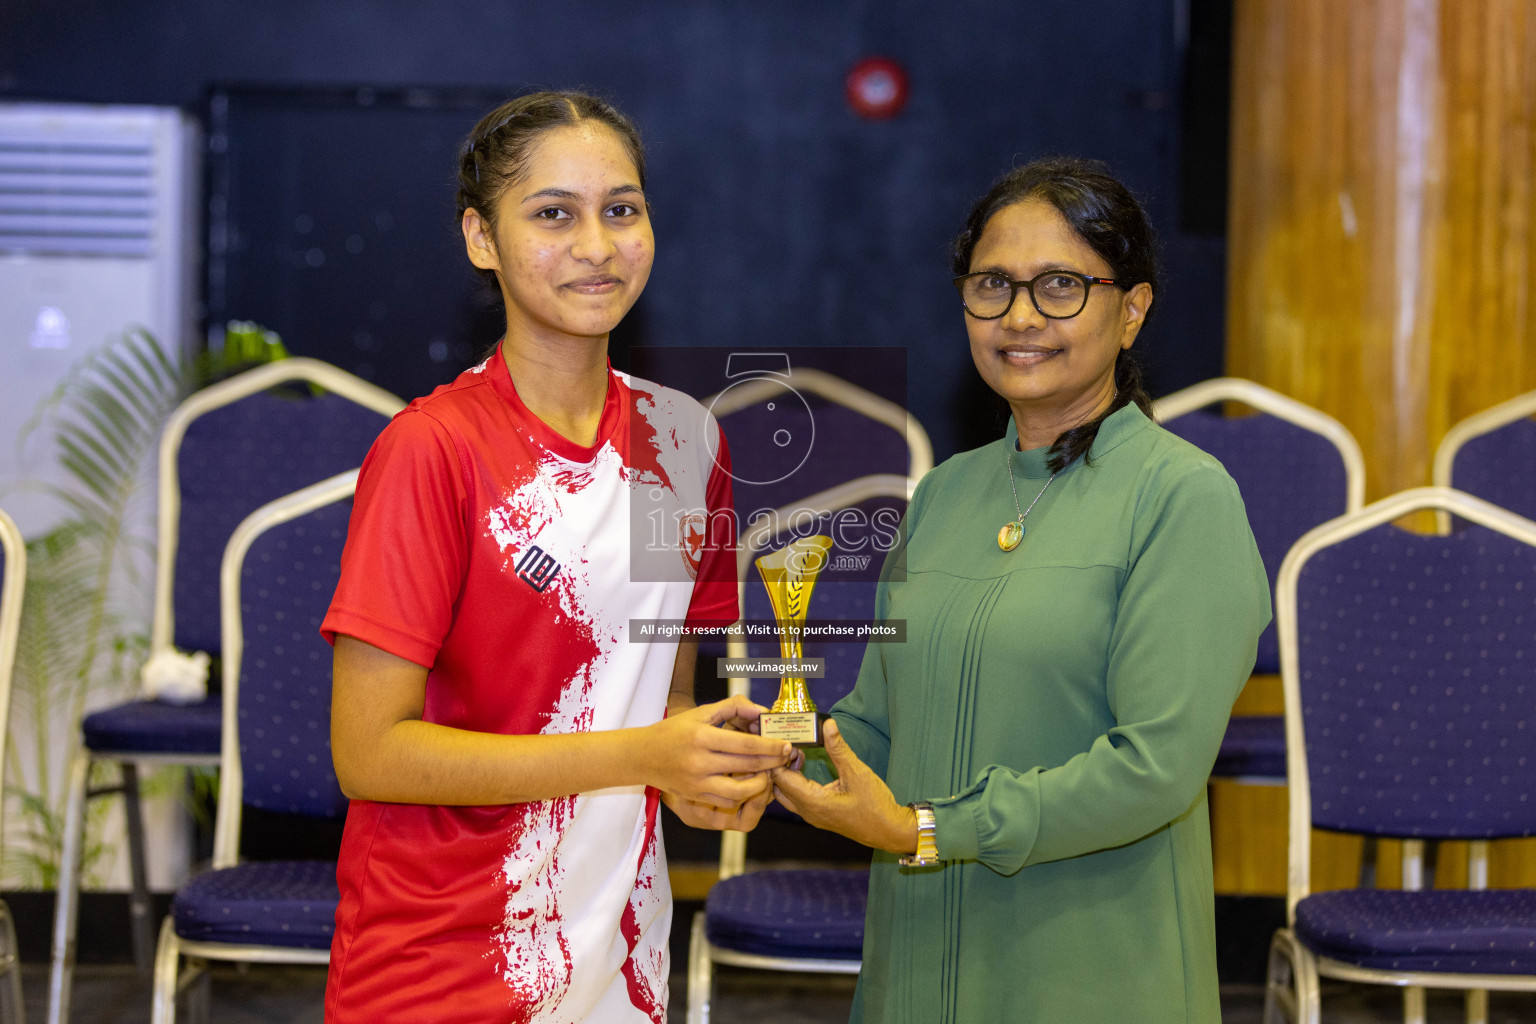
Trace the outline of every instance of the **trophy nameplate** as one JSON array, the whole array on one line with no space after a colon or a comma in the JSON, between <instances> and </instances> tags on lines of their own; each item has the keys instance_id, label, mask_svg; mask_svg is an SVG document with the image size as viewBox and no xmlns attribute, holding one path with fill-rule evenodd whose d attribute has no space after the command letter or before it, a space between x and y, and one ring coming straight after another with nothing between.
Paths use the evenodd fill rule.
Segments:
<instances>
[{"instance_id":1,"label":"trophy nameplate","mask_svg":"<svg viewBox=\"0 0 1536 1024\"><path fill-rule=\"evenodd\" d=\"M768 592L779 634L781 656L784 660L803 661L801 634L807 620L809 600L817 578L827 563L833 541L827 536L814 536L796 540L776 551L756 559L756 565ZM827 716L819 712L809 693L804 677L786 674L782 679L779 694L772 707L759 717L759 733L764 737L786 740L799 747L819 747L822 743L821 725Z\"/></svg>"}]
</instances>

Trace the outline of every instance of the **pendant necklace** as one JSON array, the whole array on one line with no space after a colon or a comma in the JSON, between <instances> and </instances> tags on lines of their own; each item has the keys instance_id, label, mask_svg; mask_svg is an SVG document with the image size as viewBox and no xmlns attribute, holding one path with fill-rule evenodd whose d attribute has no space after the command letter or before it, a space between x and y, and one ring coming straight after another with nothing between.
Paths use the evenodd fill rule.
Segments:
<instances>
[{"instance_id":1,"label":"pendant necklace","mask_svg":"<svg viewBox=\"0 0 1536 1024\"><path fill-rule=\"evenodd\" d=\"M1035 498L1028 507L1019 512L1019 500L1011 464L1011 453L1004 452L1017 514L1017 518L1001 527L997 535L997 542L1000 549L1005 552L1010 552L1019 546L1025 533L1024 520L1035 506L1053 481L1057 473L1053 472Z\"/></svg>"},{"instance_id":2,"label":"pendant necklace","mask_svg":"<svg viewBox=\"0 0 1536 1024\"><path fill-rule=\"evenodd\" d=\"M1018 495L1011 462L1011 453L1005 451L1005 458L1017 514L1017 518L1001 527L997 536L997 542L1000 549L1005 552L1010 552L1018 547L1025 534L1024 521L1054 480L1058 472L1053 472L1029 506L1020 511ZM1109 409L1113 410L1115 401L1118 397L1118 385L1112 387Z\"/></svg>"}]
</instances>

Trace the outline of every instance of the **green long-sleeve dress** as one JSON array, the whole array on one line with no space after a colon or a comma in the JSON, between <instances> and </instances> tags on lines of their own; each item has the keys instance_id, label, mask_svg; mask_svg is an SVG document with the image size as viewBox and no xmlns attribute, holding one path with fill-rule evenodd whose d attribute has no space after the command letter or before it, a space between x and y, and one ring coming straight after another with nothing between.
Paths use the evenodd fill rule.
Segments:
<instances>
[{"instance_id":1,"label":"green long-sleeve dress","mask_svg":"<svg viewBox=\"0 0 1536 1024\"><path fill-rule=\"evenodd\" d=\"M907 622L906 643L869 644L855 689L831 711L853 750L888 782L898 802L932 801L941 867L903 868L884 852L874 854L863 964L852 1020L919 1024L1219 1022L1211 858L1205 786L1233 703L1253 665L1257 638L1270 615L1267 583L1238 490L1217 461L1152 423L1132 404L1105 419L1086 465L1080 460L1061 471L1028 516L1021 546L1001 552L996 531L1016 515L1004 459L1011 458L1021 503L1028 505L1048 479L1044 449L1016 453L1013 425L1004 440L947 460L921 481L908 512L902 542L887 561L876 604L879 617Z\"/></svg>"}]
</instances>

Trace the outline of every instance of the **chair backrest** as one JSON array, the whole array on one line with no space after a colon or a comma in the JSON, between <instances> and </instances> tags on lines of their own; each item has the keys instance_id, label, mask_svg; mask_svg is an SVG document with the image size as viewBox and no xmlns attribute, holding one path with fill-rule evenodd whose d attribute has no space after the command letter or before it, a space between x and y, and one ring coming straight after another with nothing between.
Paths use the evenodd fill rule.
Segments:
<instances>
[{"instance_id":1,"label":"chair backrest","mask_svg":"<svg viewBox=\"0 0 1536 1024\"><path fill-rule=\"evenodd\" d=\"M184 649L220 652L219 564L234 528L258 506L360 464L384 425L406 404L398 398L331 365L311 359L290 358L252 370L193 394L168 420L160 448L160 520L152 646L157 650L173 644ZM322 392L273 393L274 386L296 382L316 385Z\"/></svg>"},{"instance_id":2,"label":"chair backrest","mask_svg":"<svg viewBox=\"0 0 1536 1024\"><path fill-rule=\"evenodd\" d=\"M357 472L353 469L262 506L239 525L230 540L221 567L224 707L221 776L213 867L228 867L237 862L241 809L245 804L266 810L335 819L343 817L348 803L336 780L330 750L331 650L318 631L338 582Z\"/></svg>"},{"instance_id":3,"label":"chair backrest","mask_svg":"<svg viewBox=\"0 0 1536 1024\"><path fill-rule=\"evenodd\" d=\"M1342 424L1320 412L1251 381L1235 378L1221 378L1201 383L1160 400L1154 409L1157 420L1167 429L1220 460L1239 488L1272 590L1281 562L1296 539L1318 524L1362 507L1364 491L1363 459L1357 443ZM1260 635L1254 672L1278 673L1279 657L1274 622ZM1257 410L1255 415L1226 416L1208 406L1234 400Z\"/></svg>"},{"instance_id":4,"label":"chair backrest","mask_svg":"<svg viewBox=\"0 0 1536 1024\"><path fill-rule=\"evenodd\" d=\"M915 417L895 403L832 374L812 368L794 368L785 373L746 379L700 401L720 422L732 449L735 506L744 523L754 513L778 508L797 496L827 491L852 479L877 473L920 478L933 466L933 452L927 433Z\"/></svg>"},{"instance_id":5,"label":"chair backrest","mask_svg":"<svg viewBox=\"0 0 1536 1024\"><path fill-rule=\"evenodd\" d=\"M1293 903L1307 892L1307 852L1311 826L1405 839L1481 839L1536 835L1536 801L1529 800L1531 767L1536 755L1536 524L1469 495L1443 488L1420 488L1399 494L1309 532L1296 545L1282 567L1277 594L1286 711ZM1448 511L1469 521L1467 528L1452 535L1418 535L1393 527L1392 520L1421 509Z\"/></svg>"},{"instance_id":6,"label":"chair backrest","mask_svg":"<svg viewBox=\"0 0 1536 1024\"><path fill-rule=\"evenodd\" d=\"M0 782L3 782L10 698L26 577L26 553L24 540L14 521L0 509Z\"/></svg>"},{"instance_id":7,"label":"chair backrest","mask_svg":"<svg viewBox=\"0 0 1536 1024\"><path fill-rule=\"evenodd\" d=\"M1464 420L1448 431L1436 452L1433 470L1434 485L1452 487L1479 497L1529 518L1536 519L1536 421L1531 418L1536 412L1536 390L1507 401Z\"/></svg>"},{"instance_id":8,"label":"chair backrest","mask_svg":"<svg viewBox=\"0 0 1536 1024\"><path fill-rule=\"evenodd\" d=\"M863 658L865 645L862 640L809 638L802 645L804 658L822 658L825 676L807 679L808 689L818 708L825 711L852 691ZM878 570L882 556L876 554L869 577L851 580L820 582L813 589L809 615L812 621L869 621L873 619L876 585L873 573ZM766 590L760 579L746 580L742 617L749 621L772 621L773 613ZM776 698L781 685L777 679L751 678L747 693L755 703L770 706ZM748 640L746 653L748 657L776 658L781 655L777 641ZM891 500L876 499L859 505L860 510L896 507Z\"/></svg>"},{"instance_id":9,"label":"chair backrest","mask_svg":"<svg viewBox=\"0 0 1536 1024\"><path fill-rule=\"evenodd\" d=\"M877 474L859 478L779 508L765 524L745 524L738 556L738 584L744 620L770 621L774 616L754 561L759 555L778 548L793 537L829 532L835 542L831 555L833 567L841 566L837 559L869 557L869 561L855 569L835 568L823 573L812 593L808 614L811 620L873 620L876 579L887 551L875 549L881 538L893 538L918 480L900 475ZM852 689L865 651L865 643L810 640L802 646L805 658L824 657L826 674L822 679L807 679L808 688L819 709L825 712ZM733 678L728 681L729 694L747 694L758 704L771 705L778 693L779 680L765 678ZM745 861L745 836L728 831L721 836L721 878L741 874ZM732 637L726 648L730 658L778 657L778 645ZM852 511L856 515L829 523L824 517Z\"/></svg>"}]
</instances>

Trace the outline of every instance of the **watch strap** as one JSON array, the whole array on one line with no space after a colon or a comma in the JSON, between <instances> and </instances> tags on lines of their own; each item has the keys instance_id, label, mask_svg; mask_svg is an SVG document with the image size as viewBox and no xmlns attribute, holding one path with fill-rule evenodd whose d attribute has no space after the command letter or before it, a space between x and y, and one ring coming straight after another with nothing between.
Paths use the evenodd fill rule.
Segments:
<instances>
[{"instance_id":1,"label":"watch strap","mask_svg":"<svg viewBox=\"0 0 1536 1024\"><path fill-rule=\"evenodd\" d=\"M915 853L903 856L897 862L903 866L930 866L940 862L936 842L936 818L931 804L926 802L916 802L909 805L916 815L918 830L917 847Z\"/></svg>"}]
</instances>

